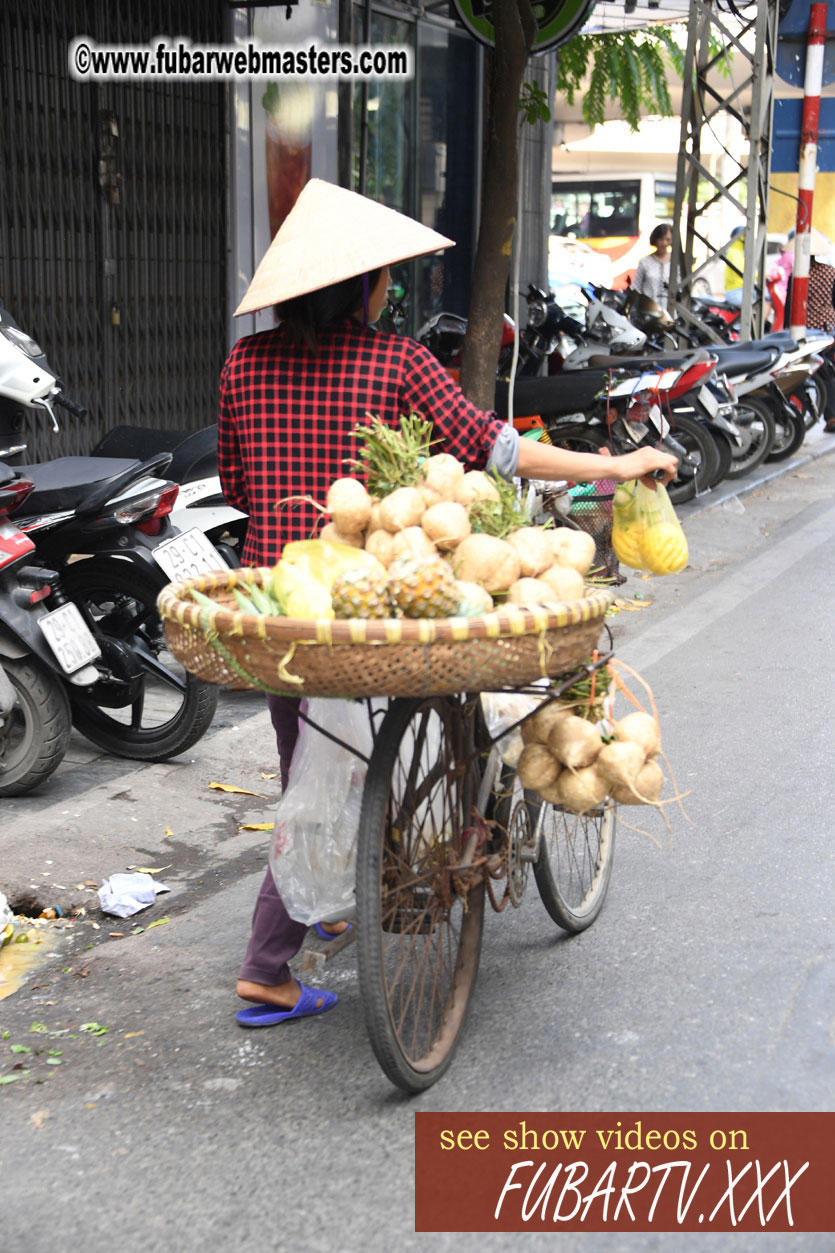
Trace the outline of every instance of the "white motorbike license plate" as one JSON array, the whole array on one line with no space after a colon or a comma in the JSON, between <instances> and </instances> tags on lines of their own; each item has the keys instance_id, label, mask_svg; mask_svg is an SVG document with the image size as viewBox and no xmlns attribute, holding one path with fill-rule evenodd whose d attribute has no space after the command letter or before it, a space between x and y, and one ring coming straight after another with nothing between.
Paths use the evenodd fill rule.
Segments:
<instances>
[{"instance_id":1,"label":"white motorbike license plate","mask_svg":"<svg viewBox=\"0 0 835 1253\"><path fill-rule=\"evenodd\" d=\"M699 400L711 417L715 417L719 408L719 402L707 386L701 386L697 395Z\"/></svg>"},{"instance_id":2,"label":"white motorbike license plate","mask_svg":"<svg viewBox=\"0 0 835 1253\"><path fill-rule=\"evenodd\" d=\"M70 674L100 657L100 650L94 636L87 626L76 604L68 603L39 619L39 625L44 634L49 645L64 672Z\"/></svg>"},{"instance_id":3,"label":"white motorbike license plate","mask_svg":"<svg viewBox=\"0 0 835 1253\"><path fill-rule=\"evenodd\" d=\"M154 558L172 582L215 571L227 570L229 566L199 528L193 528L188 531L174 537L157 546L154 550Z\"/></svg>"},{"instance_id":4,"label":"white motorbike license plate","mask_svg":"<svg viewBox=\"0 0 835 1253\"><path fill-rule=\"evenodd\" d=\"M648 416L650 421L663 439L669 432L670 428L669 424L658 405L654 404L650 406Z\"/></svg>"}]
</instances>

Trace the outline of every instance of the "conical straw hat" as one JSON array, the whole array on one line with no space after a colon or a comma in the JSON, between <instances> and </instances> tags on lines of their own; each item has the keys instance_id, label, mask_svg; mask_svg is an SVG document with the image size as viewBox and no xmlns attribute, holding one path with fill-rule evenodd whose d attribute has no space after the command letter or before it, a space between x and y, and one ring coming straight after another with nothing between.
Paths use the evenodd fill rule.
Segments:
<instances>
[{"instance_id":1,"label":"conical straw hat","mask_svg":"<svg viewBox=\"0 0 835 1253\"><path fill-rule=\"evenodd\" d=\"M305 186L260 263L243 299L236 310L236 316L253 312L377 268L454 246L453 241L408 217L356 193L319 179L311 179Z\"/></svg>"}]
</instances>

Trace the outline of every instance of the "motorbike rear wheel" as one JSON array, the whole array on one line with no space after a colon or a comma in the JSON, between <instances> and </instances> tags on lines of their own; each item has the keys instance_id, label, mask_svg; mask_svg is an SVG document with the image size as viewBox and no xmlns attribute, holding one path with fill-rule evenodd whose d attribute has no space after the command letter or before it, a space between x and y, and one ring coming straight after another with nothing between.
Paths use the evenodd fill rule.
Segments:
<instances>
[{"instance_id":1,"label":"motorbike rear wheel","mask_svg":"<svg viewBox=\"0 0 835 1253\"><path fill-rule=\"evenodd\" d=\"M799 408L792 415L785 411L775 414L775 440L771 450L765 459L766 463L780 462L788 459L794 455L804 442L808 428L804 414Z\"/></svg>"},{"instance_id":2,"label":"motorbike rear wheel","mask_svg":"<svg viewBox=\"0 0 835 1253\"><path fill-rule=\"evenodd\" d=\"M819 421L824 418L828 400L825 382L817 372L808 376L798 390L789 396L790 401L803 413L806 429L810 429Z\"/></svg>"},{"instance_id":3,"label":"motorbike rear wheel","mask_svg":"<svg viewBox=\"0 0 835 1253\"><path fill-rule=\"evenodd\" d=\"M719 451L710 431L703 423L689 413L680 413L673 410L669 438L685 450L685 457L679 461L678 475L666 486L672 504L681 504L710 489L716 480L720 465Z\"/></svg>"},{"instance_id":4,"label":"motorbike rear wheel","mask_svg":"<svg viewBox=\"0 0 835 1253\"><path fill-rule=\"evenodd\" d=\"M732 480L742 477L760 466L772 450L776 437L776 424L772 405L757 396L743 396L738 403L734 421L744 438L743 448L734 445L734 461L727 477Z\"/></svg>"},{"instance_id":5,"label":"motorbike rear wheel","mask_svg":"<svg viewBox=\"0 0 835 1253\"><path fill-rule=\"evenodd\" d=\"M59 679L32 657L12 658L3 657L2 667L16 693L17 701L6 723L0 729L0 797L16 796L31 792L47 779L61 763L68 747L72 727L69 702L65 688Z\"/></svg>"},{"instance_id":6,"label":"motorbike rear wheel","mask_svg":"<svg viewBox=\"0 0 835 1253\"><path fill-rule=\"evenodd\" d=\"M835 417L835 365L830 356L825 355L824 364L816 373L816 377L822 386L825 397L825 401L823 409L823 418L827 421Z\"/></svg>"},{"instance_id":7,"label":"motorbike rear wheel","mask_svg":"<svg viewBox=\"0 0 835 1253\"><path fill-rule=\"evenodd\" d=\"M718 468L715 475L710 484L711 488L716 487L727 475L732 465L733 455L733 443L730 436L723 430L716 427L710 427L710 434L718 453Z\"/></svg>"},{"instance_id":8,"label":"motorbike rear wheel","mask_svg":"<svg viewBox=\"0 0 835 1253\"><path fill-rule=\"evenodd\" d=\"M73 723L82 734L109 753L138 760L165 761L185 751L201 738L213 719L217 703L217 688L188 674L168 650L162 624L156 609L156 599L163 585L129 562L105 558L90 558L69 565L62 574L64 593L77 604L102 645L107 671L90 692L74 694L72 705Z\"/></svg>"}]
</instances>

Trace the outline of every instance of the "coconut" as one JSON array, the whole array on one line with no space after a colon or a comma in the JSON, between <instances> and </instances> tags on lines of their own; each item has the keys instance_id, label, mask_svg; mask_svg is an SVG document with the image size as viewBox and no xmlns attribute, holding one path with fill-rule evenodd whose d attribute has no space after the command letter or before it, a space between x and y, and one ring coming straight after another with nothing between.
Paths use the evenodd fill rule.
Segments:
<instances>
[{"instance_id":1,"label":"coconut","mask_svg":"<svg viewBox=\"0 0 835 1253\"><path fill-rule=\"evenodd\" d=\"M558 720L553 727L548 738L548 747L561 762L570 768L579 770L591 765L599 755L603 746L602 738L596 728L584 719L572 714Z\"/></svg>"},{"instance_id":2,"label":"coconut","mask_svg":"<svg viewBox=\"0 0 835 1253\"><path fill-rule=\"evenodd\" d=\"M594 538L587 531L575 530L568 526L555 528L549 532L550 545L554 559L559 565L572 568L582 575L587 574L595 558L596 546Z\"/></svg>"},{"instance_id":3,"label":"coconut","mask_svg":"<svg viewBox=\"0 0 835 1253\"><path fill-rule=\"evenodd\" d=\"M521 607L534 607L541 606L553 598L553 592L547 583L532 577L523 577L514 582L508 590L508 601Z\"/></svg>"},{"instance_id":4,"label":"coconut","mask_svg":"<svg viewBox=\"0 0 835 1253\"><path fill-rule=\"evenodd\" d=\"M364 548L364 536L362 532L346 534L339 530L335 523L332 522L325 525L319 534L319 539L342 544L357 548Z\"/></svg>"},{"instance_id":5,"label":"coconut","mask_svg":"<svg viewBox=\"0 0 835 1253\"><path fill-rule=\"evenodd\" d=\"M441 552L455 549L471 532L469 517L463 505L450 501L434 504L427 509L423 516L421 524L425 532Z\"/></svg>"},{"instance_id":6,"label":"coconut","mask_svg":"<svg viewBox=\"0 0 835 1253\"><path fill-rule=\"evenodd\" d=\"M523 787L538 791L555 782L561 771L561 765L549 750L543 744L531 743L524 747L517 764L518 777Z\"/></svg>"},{"instance_id":7,"label":"coconut","mask_svg":"<svg viewBox=\"0 0 835 1253\"><path fill-rule=\"evenodd\" d=\"M559 788L562 805L573 812L582 813L598 808L605 800L608 793L608 785L594 765L574 771L566 770L560 775Z\"/></svg>"},{"instance_id":8,"label":"coconut","mask_svg":"<svg viewBox=\"0 0 835 1253\"><path fill-rule=\"evenodd\" d=\"M498 490L494 482L483 471L470 471L464 474L457 486L454 499L458 502L468 508L478 501L484 501L497 503L501 500Z\"/></svg>"},{"instance_id":9,"label":"coconut","mask_svg":"<svg viewBox=\"0 0 835 1253\"><path fill-rule=\"evenodd\" d=\"M539 527L532 526L517 529L508 535L508 542L515 548L520 560L521 576L535 578L554 563L552 544L547 530Z\"/></svg>"},{"instance_id":10,"label":"coconut","mask_svg":"<svg viewBox=\"0 0 835 1253\"><path fill-rule=\"evenodd\" d=\"M635 804L656 803L660 797L664 781L664 777L660 767L656 761L647 761L639 770L631 787L623 783L614 785L612 789L612 796L619 804Z\"/></svg>"},{"instance_id":11,"label":"coconut","mask_svg":"<svg viewBox=\"0 0 835 1253\"><path fill-rule=\"evenodd\" d=\"M368 524L372 507L372 501L363 483L357 479L346 477L333 481L327 493L326 508L338 530L344 534L356 534L365 530Z\"/></svg>"},{"instance_id":12,"label":"coconut","mask_svg":"<svg viewBox=\"0 0 835 1253\"><path fill-rule=\"evenodd\" d=\"M519 578L519 559L514 549L504 540L483 534L473 534L464 539L455 550L453 563L456 577L465 581L478 583L492 594L505 591Z\"/></svg>"},{"instance_id":13,"label":"coconut","mask_svg":"<svg viewBox=\"0 0 835 1253\"><path fill-rule=\"evenodd\" d=\"M585 584L581 575L573 569L557 565L553 565L540 575L541 580L550 587L552 600L555 596L559 602L567 602L583 598L585 594Z\"/></svg>"}]
</instances>

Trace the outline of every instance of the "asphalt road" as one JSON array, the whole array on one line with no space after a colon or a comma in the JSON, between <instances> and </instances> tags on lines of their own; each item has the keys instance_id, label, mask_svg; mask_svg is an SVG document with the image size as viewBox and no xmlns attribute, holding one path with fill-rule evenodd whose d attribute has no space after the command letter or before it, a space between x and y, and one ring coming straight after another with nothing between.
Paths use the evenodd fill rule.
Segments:
<instances>
[{"instance_id":1,"label":"asphalt road","mask_svg":"<svg viewBox=\"0 0 835 1253\"><path fill-rule=\"evenodd\" d=\"M825 728L833 693L835 549L835 458L823 455L725 502L700 501L682 511L692 554L689 569L668 579L630 579L623 592L636 605L613 618L616 651L651 683L689 820L671 810L672 840L654 813L639 819L655 840L622 826L607 906L592 929L569 939L549 922L531 881L521 909L487 917L480 975L463 1044L447 1077L418 1099L392 1091L368 1049L351 946L312 975L342 998L328 1016L249 1035L236 1026L233 987L262 870L264 836L241 825L270 820L278 786L267 720L257 696L225 696L217 726L181 763L142 767L99 756L80 742L42 796L3 802L0 860L4 890L89 911L66 926L46 928L32 955L54 949L0 1005L0 1073L19 1077L0 1088L1 1244L38 1253L71 1239L89 1250L203 1249L356 1250L552 1247L551 1235L413 1234L414 1112L419 1111L831 1111L835 1097L835 968L831 886L835 869L831 736ZM159 867L173 891L138 919L142 933L97 913L92 883L131 865ZM727 1235L561 1235L562 1248L630 1250L728 1248ZM733 1251L785 1249L785 1235L733 1235ZM792 1249L832 1250L832 1234L794 1235ZM260 792L263 798L210 790L212 780Z\"/></svg>"}]
</instances>

